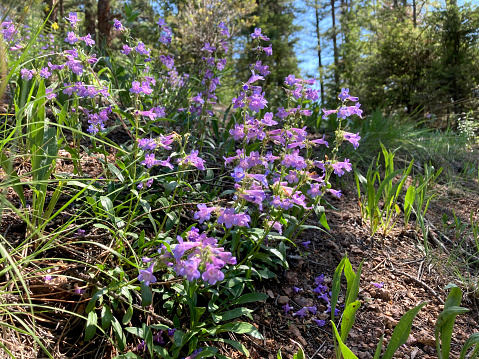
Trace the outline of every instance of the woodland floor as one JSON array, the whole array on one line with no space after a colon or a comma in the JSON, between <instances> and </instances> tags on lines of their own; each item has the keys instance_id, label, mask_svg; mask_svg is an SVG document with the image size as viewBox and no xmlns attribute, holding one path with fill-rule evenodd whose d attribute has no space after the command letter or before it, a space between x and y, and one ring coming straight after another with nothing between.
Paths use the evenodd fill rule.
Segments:
<instances>
[{"instance_id":1,"label":"woodland floor","mask_svg":"<svg viewBox=\"0 0 479 359\"><path fill-rule=\"evenodd\" d=\"M253 358L275 359L280 348L284 358L292 358L298 347L291 339L301 344L310 358L333 358L333 345L328 313L322 316L328 324L321 328L314 322L285 314L282 307L288 300L297 312L301 307L316 305L320 313L326 311L326 303L317 297L313 291L315 277L324 274L326 283L331 288L332 274L346 251L355 271L364 259L359 295L361 305L347 344L359 358L372 358L379 339L385 332L385 347L396 324L405 312L423 301L429 302L417 315L408 342L396 352L395 358L435 358L434 325L449 291L444 287L453 282L464 290L462 305L472 312L457 317L452 342L451 358L458 357L462 343L478 329L479 310L477 300L479 296L477 269L464 251L474 253L475 243L467 238L462 242L461 253L454 227L442 234L442 218L445 213L451 224L453 210L463 223L468 223L472 209L476 221L479 215L479 187L476 179L465 182L457 182L452 189L437 184L438 196L432 203L426 216L430 224L429 252L425 254L420 234L413 229L414 220L406 231L400 218L395 228L383 239L377 235L370 241L368 224L361 219L355 185L351 182L342 185L343 197L331 201L338 211L327 209L327 216L331 229L329 234L313 230L304 231L301 241L311 241L307 250L301 246L289 253L290 269L279 273L276 279L258 282L257 290L268 294L270 298L263 304L255 304L253 316L255 324L264 337L263 341L244 336L231 336L245 343ZM61 258L81 257L84 262L108 264L108 251L99 251L98 247L76 244L73 237L70 242L45 254L44 259L36 262L38 268L55 265L55 281L47 284L39 278L34 280L36 272L33 265L25 269L32 278L28 283L32 300L59 308L58 312L38 313L35 318L40 335L57 358L110 358L115 355L111 345L106 339L97 339L87 343L83 342L84 321L66 314L64 310L82 313L93 291L93 286L86 286L84 295L74 294L75 286L85 286L84 268L65 263ZM40 350L34 351L31 338L17 335L13 330L5 329L0 337L20 358L44 358ZM25 228L22 222L12 214L6 213L1 223L0 231L14 247L25 238ZM85 172L94 178L100 175L101 169L94 159L84 156ZM98 228L92 229L85 238L100 241L107 246L111 245L109 237ZM58 163L60 172L72 172L71 160ZM21 304L21 299L13 296L3 300ZM63 214L64 219L73 214L74 209L67 209ZM31 323L29 312L25 310L26 323ZM293 285L304 289L298 293L293 292ZM372 283L384 283L384 288L378 289ZM240 358L239 354L227 352L233 358ZM0 349L0 359L8 357ZM11 200L16 201L12 190L9 194ZM16 163L17 169L21 172L22 163Z\"/></svg>"}]
</instances>

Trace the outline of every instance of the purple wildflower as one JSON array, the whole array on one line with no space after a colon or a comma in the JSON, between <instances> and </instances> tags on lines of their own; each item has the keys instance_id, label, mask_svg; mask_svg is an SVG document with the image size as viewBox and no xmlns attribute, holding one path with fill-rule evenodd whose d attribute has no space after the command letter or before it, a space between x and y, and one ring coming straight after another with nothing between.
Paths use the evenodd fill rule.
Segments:
<instances>
[{"instance_id":1,"label":"purple wildflower","mask_svg":"<svg viewBox=\"0 0 479 359\"><path fill-rule=\"evenodd\" d=\"M153 154L149 154L145 155L145 160L141 162L141 164L146 166L148 169L158 164L158 160L155 159L155 155Z\"/></svg>"},{"instance_id":2,"label":"purple wildflower","mask_svg":"<svg viewBox=\"0 0 479 359\"><path fill-rule=\"evenodd\" d=\"M115 30L120 31L124 29L122 23L117 19L115 19L114 24L113 26Z\"/></svg>"},{"instance_id":3,"label":"purple wildflower","mask_svg":"<svg viewBox=\"0 0 479 359\"><path fill-rule=\"evenodd\" d=\"M57 94L53 93L53 89L49 89L51 88L47 89L46 90L46 98L49 100L51 100L57 97Z\"/></svg>"},{"instance_id":4,"label":"purple wildflower","mask_svg":"<svg viewBox=\"0 0 479 359\"><path fill-rule=\"evenodd\" d=\"M80 20L79 20L76 12L70 12L68 17L66 19L70 22L72 27L75 27L76 25Z\"/></svg>"},{"instance_id":5,"label":"purple wildflower","mask_svg":"<svg viewBox=\"0 0 479 359\"><path fill-rule=\"evenodd\" d=\"M157 280L155 276L153 275L154 267L155 263L153 262L147 269L138 271L140 272L140 273L138 277L138 280L143 282L147 287L148 285L149 287L150 283L155 283Z\"/></svg>"},{"instance_id":6,"label":"purple wildflower","mask_svg":"<svg viewBox=\"0 0 479 359\"><path fill-rule=\"evenodd\" d=\"M356 150L359 145L359 143L358 141L362 138L359 136L359 132L356 134L347 132L343 132L343 136L345 140L349 141L353 145Z\"/></svg>"},{"instance_id":7,"label":"purple wildflower","mask_svg":"<svg viewBox=\"0 0 479 359\"><path fill-rule=\"evenodd\" d=\"M302 245L307 249L309 249L309 243L310 245L311 241L303 241L305 242L301 242L301 246Z\"/></svg>"},{"instance_id":8,"label":"purple wildflower","mask_svg":"<svg viewBox=\"0 0 479 359\"><path fill-rule=\"evenodd\" d=\"M330 193L338 198L342 197L341 196L341 190L339 190L329 189L329 191Z\"/></svg>"},{"instance_id":9,"label":"purple wildflower","mask_svg":"<svg viewBox=\"0 0 479 359\"><path fill-rule=\"evenodd\" d=\"M209 220L210 218L211 212L215 211L216 209L216 207L212 207L208 208L206 204L198 204L197 207L199 211L195 212L194 215L194 219L199 221L200 224L204 222L205 220Z\"/></svg>"},{"instance_id":10,"label":"purple wildflower","mask_svg":"<svg viewBox=\"0 0 479 359\"><path fill-rule=\"evenodd\" d=\"M293 307L291 307L290 308L289 303L287 303L283 306L281 307L284 309L285 313L285 315L287 315L289 311L293 309Z\"/></svg>"},{"instance_id":11,"label":"purple wildflower","mask_svg":"<svg viewBox=\"0 0 479 359\"><path fill-rule=\"evenodd\" d=\"M49 72L49 68L47 67L45 67L41 69L39 73L41 77L46 78L44 79L48 79L52 74L53 73Z\"/></svg>"},{"instance_id":12,"label":"purple wildflower","mask_svg":"<svg viewBox=\"0 0 479 359\"><path fill-rule=\"evenodd\" d=\"M67 37L65 38L65 42L67 42L71 44L72 45L78 41L78 39L73 31L71 31L67 33Z\"/></svg>"},{"instance_id":13,"label":"purple wildflower","mask_svg":"<svg viewBox=\"0 0 479 359\"><path fill-rule=\"evenodd\" d=\"M321 320L319 319L313 318L313 322L314 320L319 327L323 327L325 324L326 323L325 320Z\"/></svg>"},{"instance_id":14,"label":"purple wildflower","mask_svg":"<svg viewBox=\"0 0 479 359\"><path fill-rule=\"evenodd\" d=\"M202 275L202 279L212 285L216 284L218 281L222 281L224 278L224 273L217 267L210 263L208 263L205 270Z\"/></svg>"},{"instance_id":15,"label":"purple wildflower","mask_svg":"<svg viewBox=\"0 0 479 359\"><path fill-rule=\"evenodd\" d=\"M34 72L31 70L25 69L21 69L21 71L20 71L22 79L31 80L33 76Z\"/></svg>"},{"instance_id":16,"label":"purple wildflower","mask_svg":"<svg viewBox=\"0 0 479 359\"><path fill-rule=\"evenodd\" d=\"M308 313L308 311L306 307L304 307L298 311L294 313L293 312L293 316L298 316L302 318L304 318Z\"/></svg>"}]
</instances>

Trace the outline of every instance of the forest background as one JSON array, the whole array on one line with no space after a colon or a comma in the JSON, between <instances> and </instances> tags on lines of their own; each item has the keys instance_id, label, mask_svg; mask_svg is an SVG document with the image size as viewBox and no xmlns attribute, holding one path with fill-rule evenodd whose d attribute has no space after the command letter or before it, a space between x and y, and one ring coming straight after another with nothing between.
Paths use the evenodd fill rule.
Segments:
<instances>
[{"instance_id":1,"label":"forest background","mask_svg":"<svg viewBox=\"0 0 479 359\"><path fill-rule=\"evenodd\" d=\"M220 99L222 103L229 104L234 94L228 91L247 77L255 54L250 50L254 46L250 34L258 26L271 38L274 51L268 62L271 73L265 84L265 91L274 90L279 101L284 78L290 74L316 78L321 92L321 108L330 105L341 88L346 86L362 100L362 107L366 114L380 108L385 114L416 115L430 125L444 129L449 126L457 126L460 119L467 120L466 131L474 131L477 105L479 73L479 10L474 1L370 0L309 0L293 1L261 0L217 1L213 0L187 1L134 0L125 3L134 14L132 34L139 37L147 44L154 44L159 40L154 20L162 15L171 25L175 34L170 49L180 72L194 73L194 69L201 61L201 46L213 36L213 28L222 20L234 30L230 39L234 56L227 61L232 68L225 80ZM83 11L85 16L85 31L111 46L111 52L121 45L112 28L113 20L126 18L124 2L115 0L49 0L39 4L47 17L51 9L50 23L61 22L69 11Z\"/></svg>"}]
</instances>

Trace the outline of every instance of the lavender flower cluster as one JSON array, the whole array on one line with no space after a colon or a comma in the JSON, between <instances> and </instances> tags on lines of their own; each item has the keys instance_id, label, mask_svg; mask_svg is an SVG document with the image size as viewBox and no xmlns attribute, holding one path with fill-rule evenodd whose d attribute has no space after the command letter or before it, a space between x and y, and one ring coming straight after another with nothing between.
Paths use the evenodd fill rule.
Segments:
<instances>
[{"instance_id":1,"label":"lavender flower cluster","mask_svg":"<svg viewBox=\"0 0 479 359\"><path fill-rule=\"evenodd\" d=\"M235 182L236 193L231 208L209 207L205 204L199 204L194 218L201 223L210 220L213 213L217 215L217 224L230 228L234 226L248 227L251 217L245 210L250 210L253 203L264 220L265 228L269 231L272 227L282 234L282 225L279 221L282 211L287 211L296 206L309 210L311 206L317 204L324 193L328 192L337 197L341 197L341 191L330 188L328 180L331 173L341 176L353 168L348 159L314 160L310 159L311 147L321 145L330 147L324 136L317 139L310 139L305 127L298 127L302 116L311 116L312 110L302 108L301 103L305 100L318 100L318 91L312 87L316 81L297 79L293 74L285 78L288 97L299 102L298 106L289 109L279 108L277 113L267 112L261 117L257 115L269 105L259 83L269 73L268 66L259 61L253 66L252 75L243 86L243 91L233 101L233 108L241 110L243 123L236 123L230 133L234 140L240 142L242 148L237 148L235 156L224 158L225 165L234 164L231 176ZM354 106L344 106L349 101L357 101L357 98L349 96L348 89L343 89L339 97L343 104L340 108L329 113L348 112L348 116L355 115L362 116L359 103ZM338 129L336 147L344 140L353 144L356 149L361 136ZM270 40L261 33L261 29L256 29L251 38L264 41ZM255 142L260 142L260 150L247 153L246 146ZM272 128L280 123L284 123L282 128ZM317 175L318 170L323 173ZM265 49L260 46L256 49Z\"/></svg>"},{"instance_id":2,"label":"lavender flower cluster","mask_svg":"<svg viewBox=\"0 0 479 359\"><path fill-rule=\"evenodd\" d=\"M186 234L186 238L179 236L177 238L178 243L170 246L174 249L170 252L164 244L158 250L159 255L158 260L144 257L143 262L153 262L147 269L141 270L138 279L146 285L156 282L156 278L154 275L155 265L159 264L173 269L177 275L184 276L188 281L202 280L212 285L224 279L224 274L222 270L227 264L232 265L236 264L236 258L231 253L226 251L218 245L218 241L212 237L207 237L206 233L199 233L198 228L192 227Z\"/></svg>"},{"instance_id":3,"label":"lavender flower cluster","mask_svg":"<svg viewBox=\"0 0 479 359\"><path fill-rule=\"evenodd\" d=\"M318 299L321 299L326 302L327 308L322 314L326 314L331 312L331 305L330 300L332 292L328 291L328 288L324 280L324 276L323 274L315 278L315 282L316 288L312 291L318 295ZM292 313L293 316L297 316L302 319L306 317L310 314L314 316L320 315L317 306L306 306L297 311ZM315 322L318 326L322 327L326 323L324 319L320 319L316 317L312 317L311 320ZM287 303L282 307L286 315L294 309L294 308ZM301 288L293 287L293 291L297 293L304 290ZM341 311L337 308L335 308L335 315L339 315Z\"/></svg>"}]
</instances>

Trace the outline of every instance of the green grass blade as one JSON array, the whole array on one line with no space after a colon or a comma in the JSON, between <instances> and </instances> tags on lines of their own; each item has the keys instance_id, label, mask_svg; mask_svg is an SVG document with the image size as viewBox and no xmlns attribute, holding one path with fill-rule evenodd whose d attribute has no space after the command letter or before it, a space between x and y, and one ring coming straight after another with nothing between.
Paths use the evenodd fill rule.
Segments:
<instances>
[{"instance_id":1,"label":"green grass blade","mask_svg":"<svg viewBox=\"0 0 479 359\"><path fill-rule=\"evenodd\" d=\"M413 320L417 314L428 302L423 302L414 308L405 313L399 322L396 326L394 330L390 341L382 358L383 359L392 359L396 351L402 344L406 343L410 333Z\"/></svg>"}]
</instances>

